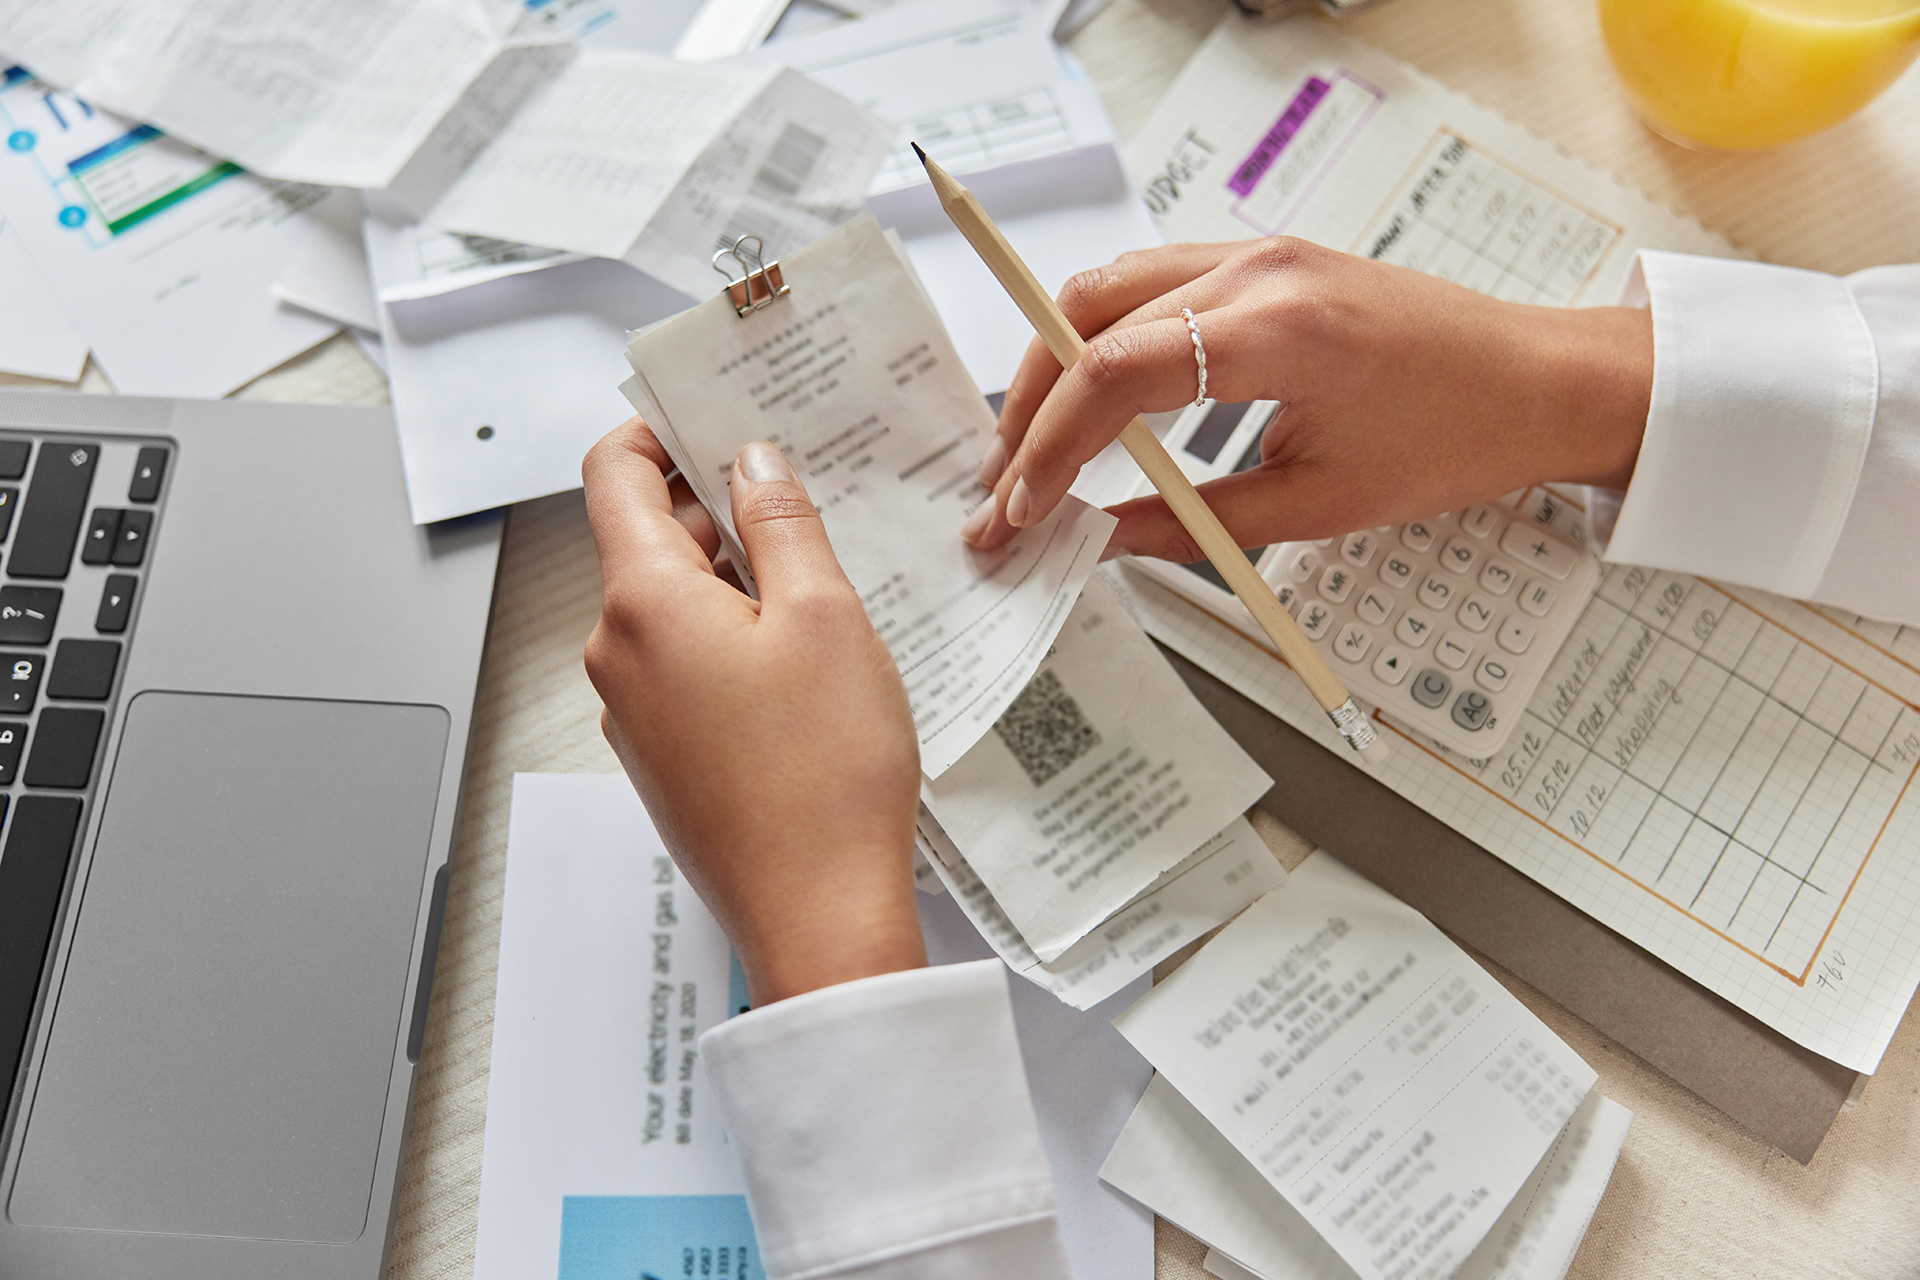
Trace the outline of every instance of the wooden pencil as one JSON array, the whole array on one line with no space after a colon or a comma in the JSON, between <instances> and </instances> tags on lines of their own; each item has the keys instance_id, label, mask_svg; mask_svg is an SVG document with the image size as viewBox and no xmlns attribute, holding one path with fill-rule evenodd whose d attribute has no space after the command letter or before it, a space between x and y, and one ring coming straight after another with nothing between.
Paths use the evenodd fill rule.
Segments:
<instances>
[{"instance_id":1,"label":"wooden pencil","mask_svg":"<svg viewBox=\"0 0 1920 1280\"><path fill-rule=\"evenodd\" d=\"M1385 756L1385 743L1334 672L1300 628L1142 418L1136 415L1118 437L1181 523L1331 719L1350 747L1376 760ZM927 170L943 209L1022 311L1063 368L1070 368L1086 349L1084 341L967 188L953 178L915 143L913 148Z\"/></svg>"}]
</instances>

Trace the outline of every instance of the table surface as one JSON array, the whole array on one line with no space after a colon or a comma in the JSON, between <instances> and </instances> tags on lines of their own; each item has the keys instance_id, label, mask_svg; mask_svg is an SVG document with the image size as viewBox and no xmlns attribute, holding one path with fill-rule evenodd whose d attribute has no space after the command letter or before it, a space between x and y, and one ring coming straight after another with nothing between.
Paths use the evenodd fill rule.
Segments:
<instances>
[{"instance_id":1,"label":"table surface","mask_svg":"<svg viewBox=\"0 0 1920 1280\"><path fill-rule=\"evenodd\" d=\"M435 986L404 1152L387 1280L429 1280L472 1273L511 778L514 771L617 772L598 731L599 703L585 677L580 654L598 613L600 579L578 493L521 503L511 514L474 726ZM1656 139L1636 122L1611 77L1591 0L1388 0L1342 21L1347 30L1475 97L1590 164L1697 218L1765 260L1835 272L1920 259L1920 70L1907 76L1871 108L1825 135L1775 152L1743 157L1688 152ZM1844 1111L1811 1165L1803 1167L1735 1125L1556 1004L1490 964L1489 968L1598 1070L1601 1090L1636 1113L1620 1162L1571 1273L1574 1277L1920 1277L1920 1014L1910 1012L1857 1105ZM1225 0L1116 0L1072 41L1100 88L1121 137L1129 136L1226 8ZM249 385L242 397L356 404L386 403L386 381L343 335ZM1164 1221L1157 1228L1157 1277L1200 1277L1204 1246ZM1289 867L1308 851L1298 838L1256 811L1256 825ZM91 365L79 389L111 390Z\"/></svg>"}]
</instances>

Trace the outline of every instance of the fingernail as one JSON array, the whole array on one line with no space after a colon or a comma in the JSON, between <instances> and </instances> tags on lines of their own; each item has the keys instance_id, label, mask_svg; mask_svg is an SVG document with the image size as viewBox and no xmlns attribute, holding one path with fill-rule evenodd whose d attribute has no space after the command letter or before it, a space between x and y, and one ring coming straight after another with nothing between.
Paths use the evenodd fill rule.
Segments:
<instances>
[{"instance_id":1,"label":"fingernail","mask_svg":"<svg viewBox=\"0 0 1920 1280\"><path fill-rule=\"evenodd\" d=\"M755 442L744 447L736 460L735 473L743 475L750 483L765 483L797 480L796 476L786 458L778 448L766 442Z\"/></svg>"},{"instance_id":2,"label":"fingernail","mask_svg":"<svg viewBox=\"0 0 1920 1280\"><path fill-rule=\"evenodd\" d=\"M1023 476L1017 479L1008 497L1006 513L1008 522L1015 527L1025 527L1030 504L1030 495Z\"/></svg>"},{"instance_id":3,"label":"fingernail","mask_svg":"<svg viewBox=\"0 0 1920 1280\"><path fill-rule=\"evenodd\" d=\"M994 498L990 495L965 520L961 529L961 536L964 541L971 543L977 540L986 529L991 520L995 504Z\"/></svg>"},{"instance_id":4,"label":"fingernail","mask_svg":"<svg viewBox=\"0 0 1920 1280\"><path fill-rule=\"evenodd\" d=\"M1008 459L1008 451L1002 439L996 432L985 452L977 474L978 482L983 486L990 488L996 484L1006 466Z\"/></svg>"}]
</instances>

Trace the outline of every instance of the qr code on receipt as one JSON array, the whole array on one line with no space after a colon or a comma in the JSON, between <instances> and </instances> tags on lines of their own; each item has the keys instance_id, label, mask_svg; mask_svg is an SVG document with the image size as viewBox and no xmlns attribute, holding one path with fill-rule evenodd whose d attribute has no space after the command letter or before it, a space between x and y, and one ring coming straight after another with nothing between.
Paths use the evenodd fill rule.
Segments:
<instances>
[{"instance_id":1,"label":"qr code on receipt","mask_svg":"<svg viewBox=\"0 0 1920 1280\"><path fill-rule=\"evenodd\" d=\"M1035 787L1039 787L1101 743L1101 737L1087 719L1079 704L1066 692L1056 674L1047 670L1035 676L993 727Z\"/></svg>"}]
</instances>

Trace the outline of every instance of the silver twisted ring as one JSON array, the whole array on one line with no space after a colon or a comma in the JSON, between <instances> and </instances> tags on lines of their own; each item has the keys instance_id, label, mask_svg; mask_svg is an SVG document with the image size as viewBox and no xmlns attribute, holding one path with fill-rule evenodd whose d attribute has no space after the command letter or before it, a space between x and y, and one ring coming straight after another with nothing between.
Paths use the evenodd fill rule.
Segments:
<instances>
[{"instance_id":1,"label":"silver twisted ring","mask_svg":"<svg viewBox=\"0 0 1920 1280\"><path fill-rule=\"evenodd\" d=\"M1204 404L1207 399L1208 378L1206 353L1196 319L1191 309L1182 307L1182 314L1188 327L1194 349L1197 366L1197 392L1193 403L1196 407Z\"/></svg>"}]
</instances>

